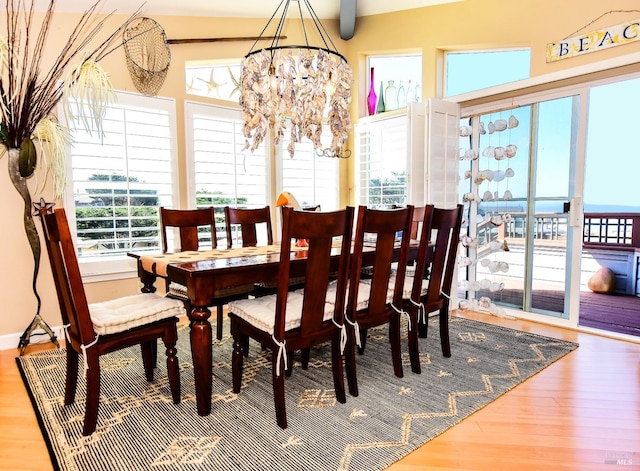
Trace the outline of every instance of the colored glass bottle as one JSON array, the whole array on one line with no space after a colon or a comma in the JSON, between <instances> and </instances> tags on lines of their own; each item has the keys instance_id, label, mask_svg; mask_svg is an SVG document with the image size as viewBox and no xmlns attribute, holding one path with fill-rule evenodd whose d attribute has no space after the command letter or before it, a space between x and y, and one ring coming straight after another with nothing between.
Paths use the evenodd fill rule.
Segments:
<instances>
[{"instance_id":1,"label":"colored glass bottle","mask_svg":"<svg viewBox=\"0 0 640 471\"><path fill-rule=\"evenodd\" d=\"M369 115L372 115L376 113L377 96L375 92L374 75L374 69L375 68L371 67L370 72L370 83L369 92L367 100L368 110Z\"/></svg>"},{"instance_id":2,"label":"colored glass bottle","mask_svg":"<svg viewBox=\"0 0 640 471\"><path fill-rule=\"evenodd\" d=\"M379 97L376 113L382 113L386 111L385 105L384 94L383 82L381 80L380 84Z\"/></svg>"}]
</instances>

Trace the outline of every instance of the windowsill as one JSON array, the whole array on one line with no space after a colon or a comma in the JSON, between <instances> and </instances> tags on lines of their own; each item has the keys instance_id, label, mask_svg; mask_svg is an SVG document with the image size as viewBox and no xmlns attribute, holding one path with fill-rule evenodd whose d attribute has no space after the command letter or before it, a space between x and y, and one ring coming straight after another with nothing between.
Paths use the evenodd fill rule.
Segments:
<instances>
[{"instance_id":1,"label":"windowsill","mask_svg":"<svg viewBox=\"0 0 640 471\"><path fill-rule=\"evenodd\" d=\"M94 260L88 259L84 260L80 259L79 264L83 282L88 283L93 283L133 278L137 278L137 263L135 259L125 256L120 256L109 258L102 258L99 260Z\"/></svg>"}]
</instances>

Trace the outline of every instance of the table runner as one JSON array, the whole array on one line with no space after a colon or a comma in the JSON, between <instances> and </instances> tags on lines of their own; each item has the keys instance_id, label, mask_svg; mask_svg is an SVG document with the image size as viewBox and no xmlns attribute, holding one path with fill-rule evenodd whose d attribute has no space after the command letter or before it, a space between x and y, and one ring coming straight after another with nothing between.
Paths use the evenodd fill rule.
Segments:
<instances>
[{"instance_id":1,"label":"table runner","mask_svg":"<svg viewBox=\"0 0 640 471\"><path fill-rule=\"evenodd\" d=\"M236 247L229 249L215 249L200 251L188 251L171 253L148 255L142 255L140 258L143 269L156 275L163 277L167 277L167 266L170 264L176 264L208 260L267 255L280 253L280 244L267 245L254 247ZM291 246L293 251L308 250L304 247L299 247Z\"/></svg>"}]
</instances>

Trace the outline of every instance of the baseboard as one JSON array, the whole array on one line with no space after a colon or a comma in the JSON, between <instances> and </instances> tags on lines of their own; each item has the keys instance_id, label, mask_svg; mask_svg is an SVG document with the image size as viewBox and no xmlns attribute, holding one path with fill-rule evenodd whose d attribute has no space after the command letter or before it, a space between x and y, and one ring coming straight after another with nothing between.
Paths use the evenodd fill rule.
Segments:
<instances>
[{"instance_id":1,"label":"baseboard","mask_svg":"<svg viewBox=\"0 0 640 471\"><path fill-rule=\"evenodd\" d=\"M21 333L13 333L0 336L0 350L5 350L17 348L20 342ZM45 343L50 341L49 335L42 329L33 330L29 345L41 343ZM55 327L51 327L58 339L62 338L64 334L60 325Z\"/></svg>"}]
</instances>

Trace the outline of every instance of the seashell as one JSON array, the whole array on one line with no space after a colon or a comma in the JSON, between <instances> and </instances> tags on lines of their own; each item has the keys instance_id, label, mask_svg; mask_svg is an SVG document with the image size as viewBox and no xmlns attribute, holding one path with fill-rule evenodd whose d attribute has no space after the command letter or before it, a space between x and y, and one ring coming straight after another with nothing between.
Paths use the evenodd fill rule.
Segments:
<instances>
[{"instance_id":1,"label":"seashell","mask_svg":"<svg viewBox=\"0 0 640 471\"><path fill-rule=\"evenodd\" d=\"M467 202L476 201L477 199L476 195L474 193L470 192L469 193L465 193L463 196L463 202Z\"/></svg>"},{"instance_id":2,"label":"seashell","mask_svg":"<svg viewBox=\"0 0 640 471\"><path fill-rule=\"evenodd\" d=\"M473 262L471 258L469 257L461 257L459 261L459 266L462 267L467 267L473 264Z\"/></svg>"},{"instance_id":3,"label":"seashell","mask_svg":"<svg viewBox=\"0 0 640 471\"><path fill-rule=\"evenodd\" d=\"M513 216L509 213L506 213L502 215L504 223L505 222L511 222L513 220Z\"/></svg>"},{"instance_id":4,"label":"seashell","mask_svg":"<svg viewBox=\"0 0 640 471\"><path fill-rule=\"evenodd\" d=\"M505 150L506 156L507 158L511 158L515 157L517 150L517 146L513 144L510 144L506 146Z\"/></svg>"},{"instance_id":5,"label":"seashell","mask_svg":"<svg viewBox=\"0 0 640 471\"><path fill-rule=\"evenodd\" d=\"M512 168L508 168L504 173L505 177L510 178L516 175L513 169Z\"/></svg>"},{"instance_id":6,"label":"seashell","mask_svg":"<svg viewBox=\"0 0 640 471\"><path fill-rule=\"evenodd\" d=\"M484 279L480 281L480 288L486 290L490 288L491 284L491 280L487 279Z\"/></svg>"},{"instance_id":7,"label":"seashell","mask_svg":"<svg viewBox=\"0 0 640 471\"><path fill-rule=\"evenodd\" d=\"M502 291L504 288L504 283L500 283L494 282L490 285L489 289L491 292Z\"/></svg>"},{"instance_id":8,"label":"seashell","mask_svg":"<svg viewBox=\"0 0 640 471\"><path fill-rule=\"evenodd\" d=\"M485 177L483 173L482 172L474 179L474 183L477 185L478 185L482 184L485 180Z\"/></svg>"},{"instance_id":9,"label":"seashell","mask_svg":"<svg viewBox=\"0 0 640 471\"><path fill-rule=\"evenodd\" d=\"M460 243L465 247L469 248L473 248L477 247L477 240L467 235L463 235L460 239Z\"/></svg>"},{"instance_id":10,"label":"seashell","mask_svg":"<svg viewBox=\"0 0 640 471\"><path fill-rule=\"evenodd\" d=\"M485 135L486 133L484 122L481 121L479 124L479 132L481 135Z\"/></svg>"},{"instance_id":11,"label":"seashell","mask_svg":"<svg viewBox=\"0 0 640 471\"><path fill-rule=\"evenodd\" d=\"M512 194L510 190L506 190L504 193L503 198L504 201L511 201L513 198Z\"/></svg>"},{"instance_id":12,"label":"seashell","mask_svg":"<svg viewBox=\"0 0 640 471\"><path fill-rule=\"evenodd\" d=\"M476 160L479 156L478 150L476 149L467 149L465 152L464 156L465 160Z\"/></svg>"},{"instance_id":13,"label":"seashell","mask_svg":"<svg viewBox=\"0 0 640 471\"><path fill-rule=\"evenodd\" d=\"M461 126L460 129L459 133L460 137L467 137L471 135L472 133L472 127L467 125L468 126Z\"/></svg>"},{"instance_id":14,"label":"seashell","mask_svg":"<svg viewBox=\"0 0 640 471\"><path fill-rule=\"evenodd\" d=\"M480 261L480 265L484 267L488 267L492 260L485 258Z\"/></svg>"},{"instance_id":15,"label":"seashell","mask_svg":"<svg viewBox=\"0 0 640 471\"><path fill-rule=\"evenodd\" d=\"M488 127L488 131L490 135L494 133L496 130L496 128L493 122L489 122Z\"/></svg>"},{"instance_id":16,"label":"seashell","mask_svg":"<svg viewBox=\"0 0 640 471\"><path fill-rule=\"evenodd\" d=\"M473 282L472 282L470 287L472 291L476 291L480 290L480 284L477 280Z\"/></svg>"},{"instance_id":17,"label":"seashell","mask_svg":"<svg viewBox=\"0 0 640 471\"><path fill-rule=\"evenodd\" d=\"M499 271L497 262L493 261L491 261L488 266L488 268L491 273L495 273L498 271Z\"/></svg>"},{"instance_id":18,"label":"seashell","mask_svg":"<svg viewBox=\"0 0 640 471\"><path fill-rule=\"evenodd\" d=\"M496 160L502 160L506 158L506 151L504 147L498 146L500 147L496 147L494 151L494 156Z\"/></svg>"},{"instance_id":19,"label":"seashell","mask_svg":"<svg viewBox=\"0 0 640 471\"><path fill-rule=\"evenodd\" d=\"M494 195L494 200L498 200L499 199L499 195L498 191L494 191L493 197Z\"/></svg>"},{"instance_id":20,"label":"seashell","mask_svg":"<svg viewBox=\"0 0 640 471\"><path fill-rule=\"evenodd\" d=\"M495 170L497 171L494 171L493 179L495 182L499 182L503 180L504 180L506 174L504 171L500 170Z\"/></svg>"},{"instance_id":21,"label":"seashell","mask_svg":"<svg viewBox=\"0 0 640 471\"><path fill-rule=\"evenodd\" d=\"M496 132L497 131L504 131L506 128L507 130L507 121L503 119L499 119L494 122Z\"/></svg>"},{"instance_id":22,"label":"seashell","mask_svg":"<svg viewBox=\"0 0 640 471\"><path fill-rule=\"evenodd\" d=\"M467 179L471 178L472 174L472 171L470 170L466 170L464 174L464 178Z\"/></svg>"},{"instance_id":23,"label":"seashell","mask_svg":"<svg viewBox=\"0 0 640 471\"><path fill-rule=\"evenodd\" d=\"M487 146L483 151L482 155L485 157L491 158L495 158L495 148L492 146Z\"/></svg>"},{"instance_id":24,"label":"seashell","mask_svg":"<svg viewBox=\"0 0 640 471\"><path fill-rule=\"evenodd\" d=\"M459 309L464 310L466 310L470 308L470 304L469 300L463 299L459 301Z\"/></svg>"},{"instance_id":25,"label":"seashell","mask_svg":"<svg viewBox=\"0 0 640 471\"><path fill-rule=\"evenodd\" d=\"M487 190L487 191L484 192L482 199L484 201L492 201L494 200L494 196L493 193Z\"/></svg>"},{"instance_id":26,"label":"seashell","mask_svg":"<svg viewBox=\"0 0 640 471\"><path fill-rule=\"evenodd\" d=\"M489 297L483 296L478 301L479 308L480 307L488 310L492 303Z\"/></svg>"},{"instance_id":27,"label":"seashell","mask_svg":"<svg viewBox=\"0 0 640 471\"><path fill-rule=\"evenodd\" d=\"M494 315L498 317L504 317L508 314L506 314L506 310L502 307L492 304L489 309L490 314Z\"/></svg>"},{"instance_id":28,"label":"seashell","mask_svg":"<svg viewBox=\"0 0 640 471\"><path fill-rule=\"evenodd\" d=\"M495 175L494 171L489 169L486 169L481 172L485 175L485 178L489 181L493 181Z\"/></svg>"},{"instance_id":29,"label":"seashell","mask_svg":"<svg viewBox=\"0 0 640 471\"><path fill-rule=\"evenodd\" d=\"M519 124L519 122L517 118L513 115L511 115L508 120L508 128L511 129L516 128Z\"/></svg>"},{"instance_id":30,"label":"seashell","mask_svg":"<svg viewBox=\"0 0 640 471\"><path fill-rule=\"evenodd\" d=\"M509 268L508 262L500 261L496 263L496 266L497 270L505 273L508 272Z\"/></svg>"},{"instance_id":31,"label":"seashell","mask_svg":"<svg viewBox=\"0 0 640 471\"><path fill-rule=\"evenodd\" d=\"M502 250L506 252L509 252L510 251L510 247L509 249L506 239L503 243L503 247Z\"/></svg>"},{"instance_id":32,"label":"seashell","mask_svg":"<svg viewBox=\"0 0 640 471\"><path fill-rule=\"evenodd\" d=\"M494 251L501 250L502 248L502 242L501 242L498 240L494 240L490 242L490 249Z\"/></svg>"},{"instance_id":33,"label":"seashell","mask_svg":"<svg viewBox=\"0 0 640 471\"><path fill-rule=\"evenodd\" d=\"M499 226L503 224L503 221L502 216L498 215L491 216L490 221L490 222L496 226Z\"/></svg>"}]
</instances>

